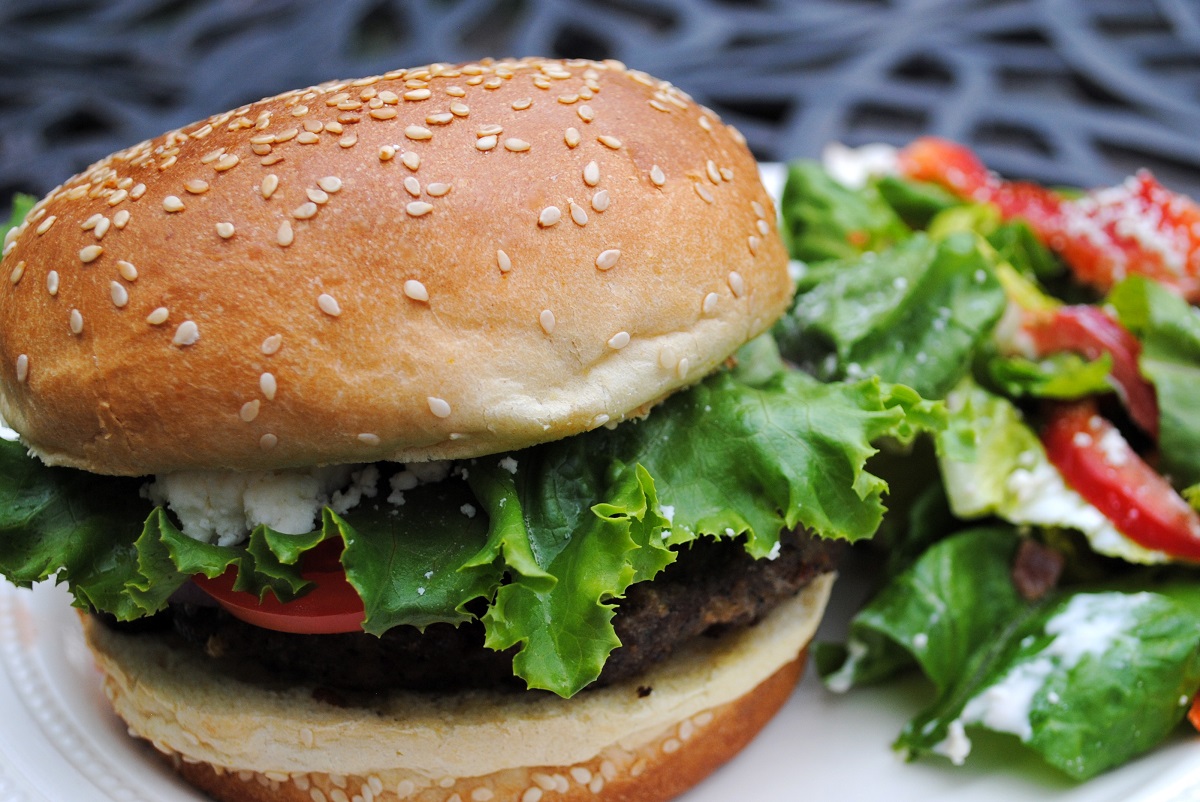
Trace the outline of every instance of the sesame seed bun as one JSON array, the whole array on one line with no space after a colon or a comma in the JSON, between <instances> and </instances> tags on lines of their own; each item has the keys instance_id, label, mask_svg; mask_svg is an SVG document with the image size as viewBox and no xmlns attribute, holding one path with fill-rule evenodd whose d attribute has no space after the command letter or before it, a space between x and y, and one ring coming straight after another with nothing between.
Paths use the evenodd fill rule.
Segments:
<instances>
[{"instance_id":1,"label":"sesame seed bun","mask_svg":"<svg viewBox=\"0 0 1200 802\"><path fill-rule=\"evenodd\" d=\"M173 647L166 639L117 634L88 616L84 630L104 676L105 691L133 734L152 743L186 779L222 800L281 802L351 798L369 788L376 802L410 799L439 802L456 799L537 802L542 799L653 802L670 799L701 780L745 746L786 700L803 667L803 655L823 611L834 578L825 574L753 627L699 640L645 676L565 700L548 694L469 693L446 695L393 692L359 707L336 707L315 699L312 686L264 687L213 672L210 661L192 651Z\"/></svg>"},{"instance_id":2,"label":"sesame seed bun","mask_svg":"<svg viewBox=\"0 0 1200 802\"><path fill-rule=\"evenodd\" d=\"M213 117L112 155L50 193L5 244L0 277L0 414L45 461L101 473L139 475L190 469L260 470L314 464L469 457L528 446L642 414L656 401L710 372L743 342L766 329L787 304L791 290L772 206L741 136L674 87L612 62L525 60L423 68L294 91Z\"/></svg>"}]
</instances>

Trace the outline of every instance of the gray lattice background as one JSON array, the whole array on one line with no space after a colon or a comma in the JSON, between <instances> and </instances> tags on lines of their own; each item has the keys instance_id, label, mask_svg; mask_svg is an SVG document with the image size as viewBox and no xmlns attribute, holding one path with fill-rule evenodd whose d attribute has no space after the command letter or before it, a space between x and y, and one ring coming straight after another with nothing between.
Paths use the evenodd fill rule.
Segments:
<instances>
[{"instance_id":1,"label":"gray lattice background","mask_svg":"<svg viewBox=\"0 0 1200 802\"><path fill-rule=\"evenodd\" d=\"M921 133L935 133L971 143L997 168L1012 175L1087 186L1113 181L1137 166L1148 165L1174 188L1200 195L1200 0L852 0L361 0L0 0L0 199L17 190L41 193L106 153L176 126L296 86L434 61L470 60L485 55L549 55L617 58L678 84L740 127L761 159L816 155L826 140L901 142Z\"/></svg>"}]
</instances>

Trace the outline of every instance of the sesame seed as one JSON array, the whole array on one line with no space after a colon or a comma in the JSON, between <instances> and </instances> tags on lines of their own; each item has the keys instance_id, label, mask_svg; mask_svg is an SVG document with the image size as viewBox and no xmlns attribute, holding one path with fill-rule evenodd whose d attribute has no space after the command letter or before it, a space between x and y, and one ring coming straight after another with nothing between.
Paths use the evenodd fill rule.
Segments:
<instances>
[{"instance_id":1,"label":"sesame seed","mask_svg":"<svg viewBox=\"0 0 1200 802\"><path fill-rule=\"evenodd\" d=\"M762 219L766 217L765 207L758 201L756 200L751 202L751 206L757 218Z\"/></svg>"},{"instance_id":2,"label":"sesame seed","mask_svg":"<svg viewBox=\"0 0 1200 802\"><path fill-rule=\"evenodd\" d=\"M688 375L690 364L687 357L682 357L676 365L676 374L679 379L685 379Z\"/></svg>"},{"instance_id":3,"label":"sesame seed","mask_svg":"<svg viewBox=\"0 0 1200 802\"><path fill-rule=\"evenodd\" d=\"M273 355L279 351L282 343L282 334L273 334L265 339L261 346L261 350L264 355Z\"/></svg>"},{"instance_id":4,"label":"sesame seed","mask_svg":"<svg viewBox=\"0 0 1200 802\"><path fill-rule=\"evenodd\" d=\"M610 416L605 413L599 413L591 420L591 425L593 428L597 428L606 424L611 420ZM556 785L560 785L565 784L565 778L558 777L564 780L561 784L556 781Z\"/></svg>"},{"instance_id":5,"label":"sesame seed","mask_svg":"<svg viewBox=\"0 0 1200 802\"><path fill-rule=\"evenodd\" d=\"M505 140L504 145L506 149L512 152L524 152L530 150L530 143L524 140L517 138L509 138Z\"/></svg>"},{"instance_id":6,"label":"sesame seed","mask_svg":"<svg viewBox=\"0 0 1200 802\"><path fill-rule=\"evenodd\" d=\"M421 302L428 302L429 296L427 289L420 281L413 279L409 279L404 282L403 289L404 294L409 298Z\"/></svg>"},{"instance_id":7,"label":"sesame seed","mask_svg":"<svg viewBox=\"0 0 1200 802\"><path fill-rule=\"evenodd\" d=\"M278 444L278 438L275 434L267 433L261 436L259 443L262 450L271 450ZM313 790L319 790L314 788Z\"/></svg>"},{"instance_id":8,"label":"sesame seed","mask_svg":"<svg viewBox=\"0 0 1200 802\"><path fill-rule=\"evenodd\" d=\"M396 108L387 106L380 108L374 108L369 111L369 116L378 120L387 120L392 119L398 116L398 112ZM430 138L426 136L422 137L409 137L412 138ZM406 128L406 135L408 135L408 131ZM411 129L417 126L410 126Z\"/></svg>"},{"instance_id":9,"label":"sesame seed","mask_svg":"<svg viewBox=\"0 0 1200 802\"><path fill-rule=\"evenodd\" d=\"M653 108L661 112L665 112L670 113L670 108L657 100L653 99L649 101L649 105Z\"/></svg>"},{"instance_id":10,"label":"sesame seed","mask_svg":"<svg viewBox=\"0 0 1200 802\"><path fill-rule=\"evenodd\" d=\"M151 325L160 325L166 322L169 316L169 310L165 307L158 307L151 312L146 318L146 322Z\"/></svg>"},{"instance_id":11,"label":"sesame seed","mask_svg":"<svg viewBox=\"0 0 1200 802\"><path fill-rule=\"evenodd\" d=\"M294 240L294 233L290 221L284 219L281 223L277 231L276 240L277 244L284 247L290 246Z\"/></svg>"},{"instance_id":12,"label":"sesame seed","mask_svg":"<svg viewBox=\"0 0 1200 802\"><path fill-rule=\"evenodd\" d=\"M466 104L459 102L455 102L450 105L450 110L453 115L459 117L465 117L469 115L469 108Z\"/></svg>"},{"instance_id":13,"label":"sesame seed","mask_svg":"<svg viewBox=\"0 0 1200 802\"><path fill-rule=\"evenodd\" d=\"M309 110L307 106L303 105L298 105L293 108L291 114L295 117L299 117L303 116L307 114Z\"/></svg>"},{"instance_id":14,"label":"sesame seed","mask_svg":"<svg viewBox=\"0 0 1200 802\"><path fill-rule=\"evenodd\" d=\"M164 210L170 213L182 211L185 208L183 202L177 196L169 195L164 198L163 205Z\"/></svg>"},{"instance_id":15,"label":"sesame seed","mask_svg":"<svg viewBox=\"0 0 1200 802\"><path fill-rule=\"evenodd\" d=\"M257 418L260 408L261 403L258 399L254 399L243 404L239 411L239 417L246 422L251 422Z\"/></svg>"},{"instance_id":16,"label":"sesame seed","mask_svg":"<svg viewBox=\"0 0 1200 802\"><path fill-rule=\"evenodd\" d=\"M666 181L666 176L660 167L656 164L652 166L649 174L651 182L656 186L660 187L664 185Z\"/></svg>"},{"instance_id":17,"label":"sesame seed","mask_svg":"<svg viewBox=\"0 0 1200 802\"><path fill-rule=\"evenodd\" d=\"M69 328L72 334L77 335L81 334L83 329L83 320L82 313L77 309L71 309L69 317Z\"/></svg>"},{"instance_id":18,"label":"sesame seed","mask_svg":"<svg viewBox=\"0 0 1200 802\"><path fill-rule=\"evenodd\" d=\"M579 145L581 141L581 135L578 130L573 127L569 127L566 131L564 136L564 140L568 147L573 149Z\"/></svg>"},{"instance_id":19,"label":"sesame seed","mask_svg":"<svg viewBox=\"0 0 1200 802\"><path fill-rule=\"evenodd\" d=\"M489 135L477 139L475 145L476 148L481 151L488 151L494 149L498 142L498 137L494 135Z\"/></svg>"},{"instance_id":20,"label":"sesame seed","mask_svg":"<svg viewBox=\"0 0 1200 802\"><path fill-rule=\"evenodd\" d=\"M732 169L727 167L721 167L719 171L724 181L729 182L733 181L734 173Z\"/></svg>"},{"instance_id":21,"label":"sesame seed","mask_svg":"<svg viewBox=\"0 0 1200 802\"><path fill-rule=\"evenodd\" d=\"M761 219L756 222L756 226L758 230L763 236L767 236L770 230L769 225L766 220Z\"/></svg>"},{"instance_id":22,"label":"sesame seed","mask_svg":"<svg viewBox=\"0 0 1200 802\"><path fill-rule=\"evenodd\" d=\"M483 85L485 89L490 90L498 89L503 83L503 79L496 77L485 80Z\"/></svg>"},{"instance_id":23,"label":"sesame seed","mask_svg":"<svg viewBox=\"0 0 1200 802\"><path fill-rule=\"evenodd\" d=\"M324 191L330 194L335 194L342 188L343 184L342 180L336 176L326 176L317 181L318 186Z\"/></svg>"},{"instance_id":24,"label":"sesame seed","mask_svg":"<svg viewBox=\"0 0 1200 802\"><path fill-rule=\"evenodd\" d=\"M408 215L414 217L424 216L433 210L433 206L427 202L419 201L414 201L407 204L405 208Z\"/></svg>"},{"instance_id":25,"label":"sesame seed","mask_svg":"<svg viewBox=\"0 0 1200 802\"><path fill-rule=\"evenodd\" d=\"M272 166L284 160L283 156L279 154L272 154L261 159L259 163L263 166Z\"/></svg>"},{"instance_id":26,"label":"sesame seed","mask_svg":"<svg viewBox=\"0 0 1200 802\"><path fill-rule=\"evenodd\" d=\"M583 171L583 179L586 185L594 187L599 183L600 177L600 171L596 161L590 161L585 167Z\"/></svg>"},{"instance_id":27,"label":"sesame seed","mask_svg":"<svg viewBox=\"0 0 1200 802\"><path fill-rule=\"evenodd\" d=\"M390 145L385 145L380 148L378 156L380 161L390 161L396 155L396 148Z\"/></svg>"},{"instance_id":28,"label":"sesame seed","mask_svg":"<svg viewBox=\"0 0 1200 802\"><path fill-rule=\"evenodd\" d=\"M53 297L57 294L59 287L59 275L57 271L52 270L48 272L46 279L46 285L48 293Z\"/></svg>"},{"instance_id":29,"label":"sesame seed","mask_svg":"<svg viewBox=\"0 0 1200 802\"><path fill-rule=\"evenodd\" d=\"M520 799L520 802L541 802L543 794L543 792L541 788L534 786L525 790Z\"/></svg>"},{"instance_id":30,"label":"sesame seed","mask_svg":"<svg viewBox=\"0 0 1200 802\"><path fill-rule=\"evenodd\" d=\"M113 225L119 230L123 229L127 224L131 218L131 214L126 208L115 212L113 219Z\"/></svg>"},{"instance_id":31,"label":"sesame seed","mask_svg":"<svg viewBox=\"0 0 1200 802\"><path fill-rule=\"evenodd\" d=\"M123 279L131 282L136 281L138 274L136 267L131 263L125 260L117 261L117 266L118 272Z\"/></svg>"},{"instance_id":32,"label":"sesame seed","mask_svg":"<svg viewBox=\"0 0 1200 802\"><path fill-rule=\"evenodd\" d=\"M711 159L706 161L706 172L710 180L714 184L721 184L722 179L718 170L714 162Z\"/></svg>"},{"instance_id":33,"label":"sesame seed","mask_svg":"<svg viewBox=\"0 0 1200 802\"><path fill-rule=\"evenodd\" d=\"M575 93L560 95L557 99L559 103L566 105L575 104L579 99L579 95Z\"/></svg>"},{"instance_id":34,"label":"sesame seed","mask_svg":"<svg viewBox=\"0 0 1200 802\"><path fill-rule=\"evenodd\" d=\"M306 195L309 199L311 201L319 205L327 203L329 199L329 194L320 189L314 188L308 188L306 191Z\"/></svg>"},{"instance_id":35,"label":"sesame seed","mask_svg":"<svg viewBox=\"0 0 1200 802\"><path fill-rule=\"evenodd\" d=\"M184 187L187 192L193 194L204 194L209 188L208 182L198 179L193 179L185 183Z\"/></svg>"},{"instance_id":36,"label":"sesame seed","mask_svg":"<svg viewBox=\"0 0 1200 802\"><path fill-rule=\"evenodd\" d=\"M454 115L449 112L438 112L426 116L425 121L427 125L446 125L453 121Z\"/></svg>"},{"instance_id":37,"label":"sesame seed","mask_svg":"<svg viewBox=\"0 0 1200 802\"><path fill-rule=\"evenodd\" d=\"M745 291L745 282L741 274L736 271L731 271L728 276L728 283L734 296L739 298L744 296Z\"/></svg>"},{"instance_id":38,"label":"sesame seed","mask_svg":"<svg viewBox=\"0 0 1200 802\"><path fill-rule=\"evenodd\" d=\"M517 111L529 109L532 104L532 98L523 98L512 102L512 109Z\"/></svg>"},{"instance_id":39,"label":"sesame seed","mask_svg":"<svg viewBox=\"0 0 1200 802\"><path fill-rule=\"evenodd\" d=\"M608 340L607 343L609 347L618 350L623 348L629 344L631 338L628 332L620 331Z\"/></svg>"},{"instance_id":40,"label":"sesame seed","mask_svg":"<svg viewBox=\"0 0 1200 802\"><path fill-rule=\"evenodd\" d=\"M207 153L199 159L202 164L210 164L218 159L225 154L225 148L221 147Z\"/></svg>"},{"instance_id":41,"label":"sesame seed","mask_svg":"<svg viewBox=\"0 0 1200 802\"><path fill-rule=\"evenodd\" d=\"M306 202L292 211L292 216L297 219L304 220L310 219L316 215L318 211L318 206L312 202Z\"/></svg>"},{"instance_id":42,"label":"sesame seed","mask_svg":"<svg viewBox=\"0 0 1200 802\"><path fill-rule=\"evenodd\" d=\"M427 185L426 190L427 194L434 197L440 197L445 195L451 191L452 185L448 183L435 182Z\"/></svg>"},{"instance_id":43,"label":"sesame seed","mask_svg":"<svg viewBox=\"0 0 1200 802\"><path fill-rule=\"evenodd\" d=\"M585 785L590 782L592 778L592 774L590 770L582 766L575 766L570 769L569 772L572 778L580 785Z\"/></svg>"},{"instance_id":44,"label":"sesame seed","mask_svg":"<svg viewBox=\"0 0 1200 802\"><path fill-rule=\"evenodd\" d=\"M703 116L699 118L699 123L700 127L706 131L710 132L713 130L712 125L708 118Z\"/></svg>"},{"instance_id":45,"label":"sesame seed","mask_svg":"<svg viewBox=\"0 0 1200 802\"><path fill-rule=\"evenodd\" d=\"M25 354L20 354L16 360L16 377L18 382L25 382L28 376L29 362L29 357Z\"/></svg>"},{"instance_id":46,"label":"sesame seed","mask_svg":"<svg viewBox=\"0 0 1200 802\"><path fill-rule=\"evenodd\" d=\"M262 393L269 400L274 400L277 390L277 382L273 374L269 372L265 372L260 375L259 386Z\"/></svg>"},{"instance_id":47,"label":"sesame seed","mask_svg":"<svg viewBox=\"0 0 1200 802\"><path fill-rule=\"evenodd\" d=\"M603 145L611 149L620 149L622 145L621 141L617 138L609 135L602 135L596 138Z\"/></svg>"},{"instance_id":48,"label":"sesame seed","mask_svg":"<svg viewBox=\"0 0 1200 802\"><path fill-rule=\"evenodd\" d=\"M102 218L97 224L93 232L96 239L98 240L102 239L109 229L112 222L107 218Z\"/></svg>"},{"instance_id":49,"label":"sesame seed","mask_svg":"<svg viewBox=\"0 0 1200 802\"><path fill-rule=\"evenodd\" d=\"M710 204L714 202L714 197L701 183L694 183L693 186L696 192L705 202Z\"/></svg>"},{"instance_id":50,"label":"sesame seed","mask_svg":"<svg viewBox=\"0 0 1200 802\"><path fill-rule=\"evenodd\" d=\"M443 399L436 397L427 397L427 401L430 411L436 416L440 418L447 418L451 413L451 408L448 402Z\"/></svg>"},{"instance_id":51,"label":"sesame seed","mask_svg":"<svg viewBox=\"0 0 1200 802\"><path fill-rule=\"evenodd\" d=\"M556 320L555 316L551 310L545 309L540 313L539 322L542 328L547 335L552 334L556 325Z\"/></svg>"},{"instance_id":52,"label":"sesame seed","mask_svg":"<svg viewBox=\"0 0 1200 802\"><path fill-rule=\"evenodd\" d=\"M541 227L550 227L555 225L561 220L561 212L557 206L548 206L539 213L538 224Z\"/></svg>"},{"instance_id":53,"label":"sesame seed","mask_svg":"<svg viewBox=\"0 0 1200 802\"><path fill-rule=\"evenodd\" d=\"M54 214L48 217L37 227L36 232L39 236L45 234L55 222L57 218Z\"/></svg>"},{"instance_id":54,"label":"sesame seed","mask_svg":"<svg viewBox=\"0 0 1200 802\"><path fill-rule=\"evenodd\" d=\"M10 282L14 285L18 284L25 272L26 266L26 261L19 261L10 273Z\"/></svg>"},{"instance_id":55,"label":"sesame seed","mask_svg":"<svg viewBox=\"0 0 1200 802\"><path fill-rule=\"evenodd\" d=\"M419 169L421 162L421 158L419 154L414 151L407 151L402 154L401 161L407 168L413 171L417 171Z\"/></svg>"},{"instance_id":56,"label":"sesame seed","mask_svg":"<svg viewBox=\"0 0 1200 802\"><path fill-rule=\"evenodd\" d=\"M556 784L552 776L539 772L531 774L531 778L535 784L545 791L552 791L556 789Z\"/></svg>"},{"instance_id":57,"label":"sesame seed","mask_svg":"<svg viewBox=\"0 0 1200 802\"><path fill-rule=\"evenodd\" d=\"M479 787L472 790L470 797L473 802L490 802L494 797L494 793L489 788L483 787Z\"/></svg>"},{"instance_id":58,"label":"sesame seed","mask_svg":"<svg viewBox=\"0 0 1200 802\"><path fill-rule=\"evenodd\" d=\"M318 143L321 139L317 133L306 130L298 135L297 142L302 145L309 145Z\"/></svg>"},{"instance_id":59,"label":"sesame seed","mask_svg":"<svg viewBox=\"0 0 1200 802\"><path fill-rule=\"evenodd\" d=\"M103 247L98 245L90 245L81 249L79 253L80 260L84 263L90 263L96 260L104 251Z\"/></svg>"},{"instance_id":60,"label":"sesame seed","mask_svg":"<svg viewBox=\"0 0 1200 802\"><path fill-rule=\"evenodd\" d=\"M340 147L347 149L354 146L357 142L357 136L352 134L340 139L338 143Z\"/></svg>"},{"instance_id":61,"label":"sesame seed","mask_svg":"<svg viewBox=\"0 0 1200 802\"><path fill-rule=\"evenodd\" d=\"M377 446L382 442L378 435L371 433L361 433L357 435L357 439L362 443L369 446Z\"/></svg>"},{"instance_id":62,"label":"sesame seed","mask_svg":"<svg viewBox=\"0 0 1200 802\"><path fill-rule=\"evenodd\" d=\"M595 263L597 268L607 271L613 268L617 263L621 254L620 249L606 249L599 254Z\"/></svg>"},{"instance_id":63,"label":"sesame seed","mask_svg":"<svg viewBox=\"0 0 1200 802\"><path fill-rule=\"evenodd\" d=\"M512 265L510 257L502 250L497 250L497 261L499 269L502 273L506 273L512 270Z\"/></svg>"},{"instance_id":64,"label":"sesame seed","mask_svg":"<svg viewBox=\"0 0 1200 802\"><path fill-rule=\"evenodd\" d=\"M592 122L595 117L595 112L590 105L584 104L577 109L577 114L583 122L588 123Z\"/></svg>"},{"instance_id":65,"label":"sesame seed","mask_svg":"<svg viewBox=\"0 0 1200 802\"><path fill-rule=\"evenodd\" d=\"M570 213L572 219L577 225L582 226L586 225L588 221L588 215L584 209L572 200L569 205Z\"/></svg>"},{"instance_id":66,"label":"sesame seed","mask_svg":"<svg viewBox=\"0 0 1200 802\"><path fill-rule=\"evenodd\" d=\"M275 140L278 143L283 143L289 141L297 136L299 132L299 130L295 128L289 128L276 135Z\"/></svg>"},{"instance_id":67,"label":"sesame seed","mask_svg":"<svg viewBox=\"0 0 1200 802\"><path fill-rule=\"evenodd\" d=\"M317 304L320 310L326 314L333 317L340 316L341 312L340 306L335 298L331 295L327 293L321 293L317 299Z\"/></svg>"},{"instance_id":68,"label":"sesame seed","mask_svg":"<svg viewBox=\"0 0 1200 802\"><path fill-rule=\"evenodd\" d=\"M405 130L405 135L408 139L420 141L421 140L428 140L432 138L432 132L427 128L415 125L408 125Z\"/></svg>"},{"instance_id":69,"label":"sesame seed","mask_svg":"<svg viewBox=\"0 0 1200 802\"><path fill-rule=\"evenodd\" d=\"M602 213L610 206L610 197L607 190L600 190L593 195L591 203L594 210Z\"/></svg>"},{"instance_id":70,"label":"sesame seed","mask_svg":"<svg viewBox=\"0 0 1200 802\"><path fill-rule=\"evenodd\" d=\"M402 184L412 197L419 197L421 193L421 188L419 180L413 176L407 176Z\"/></svg>"},{"instance_id":71,"label":"sesame seed","mask_svg":"<svg viewBox=\"0 0 1200 802\"><path fill-rule=\"evenodd\" d=\"M424 88L422 89L415 89L404 93L404 99L407 101L420 101L429 99L432 94L431 90Z\"/></svg>"},{"instance_id":72,"label":"sesame seed","mask_svg":"<svg viewBox=\"0 0 1200 802\"><path fill-rule=\"evenodd\" d=\"M134 200L140 199L144 194L147 189L145 183L139 183L130 189L130 198Z\"/></svg>"},{"instance_id":73,"label":"sesame seed","mask_svg":"<svg viewBox=\"0 0 1200 802\"><path fill-rule=\"evenodd\" d=\"M706 294L702 302L702 312L705 314L711 314L715 311L719 301L719 296L716 292L711 292Z\"/></svg>"},{"instance_id":74,"label":"sesame seed","mask_svg":"<svg viewBox=\"0 0 1200 802\"><path fill-rule=\"evenodd\" d=\"M81 230L88 231L92 230L98 225L101 220L105 219L102 214L96 213L84 221L81 225ZM14 233L16 229L10 229L10 233L6 235L7 239L15 238L16 234Z\"/></svg>"},{"instance_id":75,"label":"sesame seed","mask_svg":"<svg viewBox=\"0 0 1200 802\"><path fill-rule=\"evenodd\" d=\"M748 237L748 246L750 251L752 255L756 255L759 247L760 241L758 237L752 235Z\"/></svg>"},{"instance_id":76,"label":"sesame seed","mask_svg":"<svg viewBox=\"0 0 1200 802\"><path fill-rule=\"evenodd\" d=\"M198 341L199 337L198 325L189 319L180 324L177 328L172 341L174 345L181 347L189 346Z\"/></svg>"},{"instance_id":77,"label":"sesame seed","mask_svg":"<svg viewBox=\"0 0 1200 802\"><path fill-rule=\"evenodd\" d=\"M114 305L119 308L126 306L129 300L129 293L123 284L113 280L110 284L110 296Z\"/></svg>"},{"instance_id":78,"label":"sesame seed","mask_svg":"<svg viewBox=\"0 0 1200 802\"><path fill-rule=\"evenodd\" d=\"M128 191L123 189L119 189L110 196L107 203L110 207L118 205L128 197Z\"/></svg>"},{"instance_id":79,"label":"sesame seed","mask_svg":"<svg viewBox=\"0 0 1200 802\"><path fill-rule=\"evenodd\" d=\"M237 166L240 160L236 155L226 154L219 159L213 166L214 171L223 172L229 170Z\"/></svg>"}]
</instances>

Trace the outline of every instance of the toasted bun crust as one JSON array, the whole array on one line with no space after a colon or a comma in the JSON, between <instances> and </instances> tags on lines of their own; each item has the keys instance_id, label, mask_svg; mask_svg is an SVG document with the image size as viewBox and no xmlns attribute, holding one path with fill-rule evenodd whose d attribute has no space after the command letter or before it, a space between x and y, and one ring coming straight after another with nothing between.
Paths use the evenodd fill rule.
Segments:
<instances>
[{"instance_id":1,"label":"toasted bun crust","mask_svg":"<svg viewBox=\"0 0 1200 802\"><path fill-rule=\"evenodd\" d=\"M44 460L98 472L135 475L201 468L246 470L384 459L406 461L481 455L563 437L634 414L713 369L744 341L764 330L785 307L791 290L771 205L742 137L674 87L615 63L528 60L421 68L290 92L185 127L115 154L63 185L37 206L4 247L0 287L0 414Z\"/></svg>"},{"instance_id":2,"label":"toasted bun crust","mask_svg":"<svg viewBox=\"0 0 1200 802\"><path fill-rule=\"evenodd\" d=\"M89 619L86 628L89 643L105 676L105 691L132 731L172 758L183 776L222 800L312 800L315 787L329 800L352 797L368 786L375 800L498 800L582 799L655 801L669 799L693 785L742 748L781 705L801 671L798 657L814 634L833 579L825 575L754 627L713 640L704 639L637 681L587 692L567 701L547 694L467 694L439 696L396 693L374 700L369 707L337 708L314 700L311 687L264 688L212 673L209 661L156 637L118 635Z\"/></svg>"}]
</instances>

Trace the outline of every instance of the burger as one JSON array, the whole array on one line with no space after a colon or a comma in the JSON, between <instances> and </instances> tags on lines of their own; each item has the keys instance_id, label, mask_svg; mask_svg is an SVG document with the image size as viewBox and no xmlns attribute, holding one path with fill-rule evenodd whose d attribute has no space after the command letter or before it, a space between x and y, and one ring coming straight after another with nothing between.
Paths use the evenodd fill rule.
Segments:
<instances>
[{"instance_id":1,"label":"burger","mask_svg":"<svg viewBox=\"0 0 1200 802\"><path fill-rule=\"evenodd\" d=\"M51 192L5 237L0 298L0 414L21 439L0 446L0 572L20 586L51 578L70 587L114 710L193 784L220 800L419 800L668 799L691 786L744 746L788 697L829 591L837 542L870 536L880 521L884 483L864 468L879 437L908 437L930 413L913 393L875 381L824 385L784 366L765 332L791 301L792 286L772 207L742 136L675 87L615 62L521 60L423 67L302 89L229 111L113 154Z\"/></svg>"}]
</instances>

